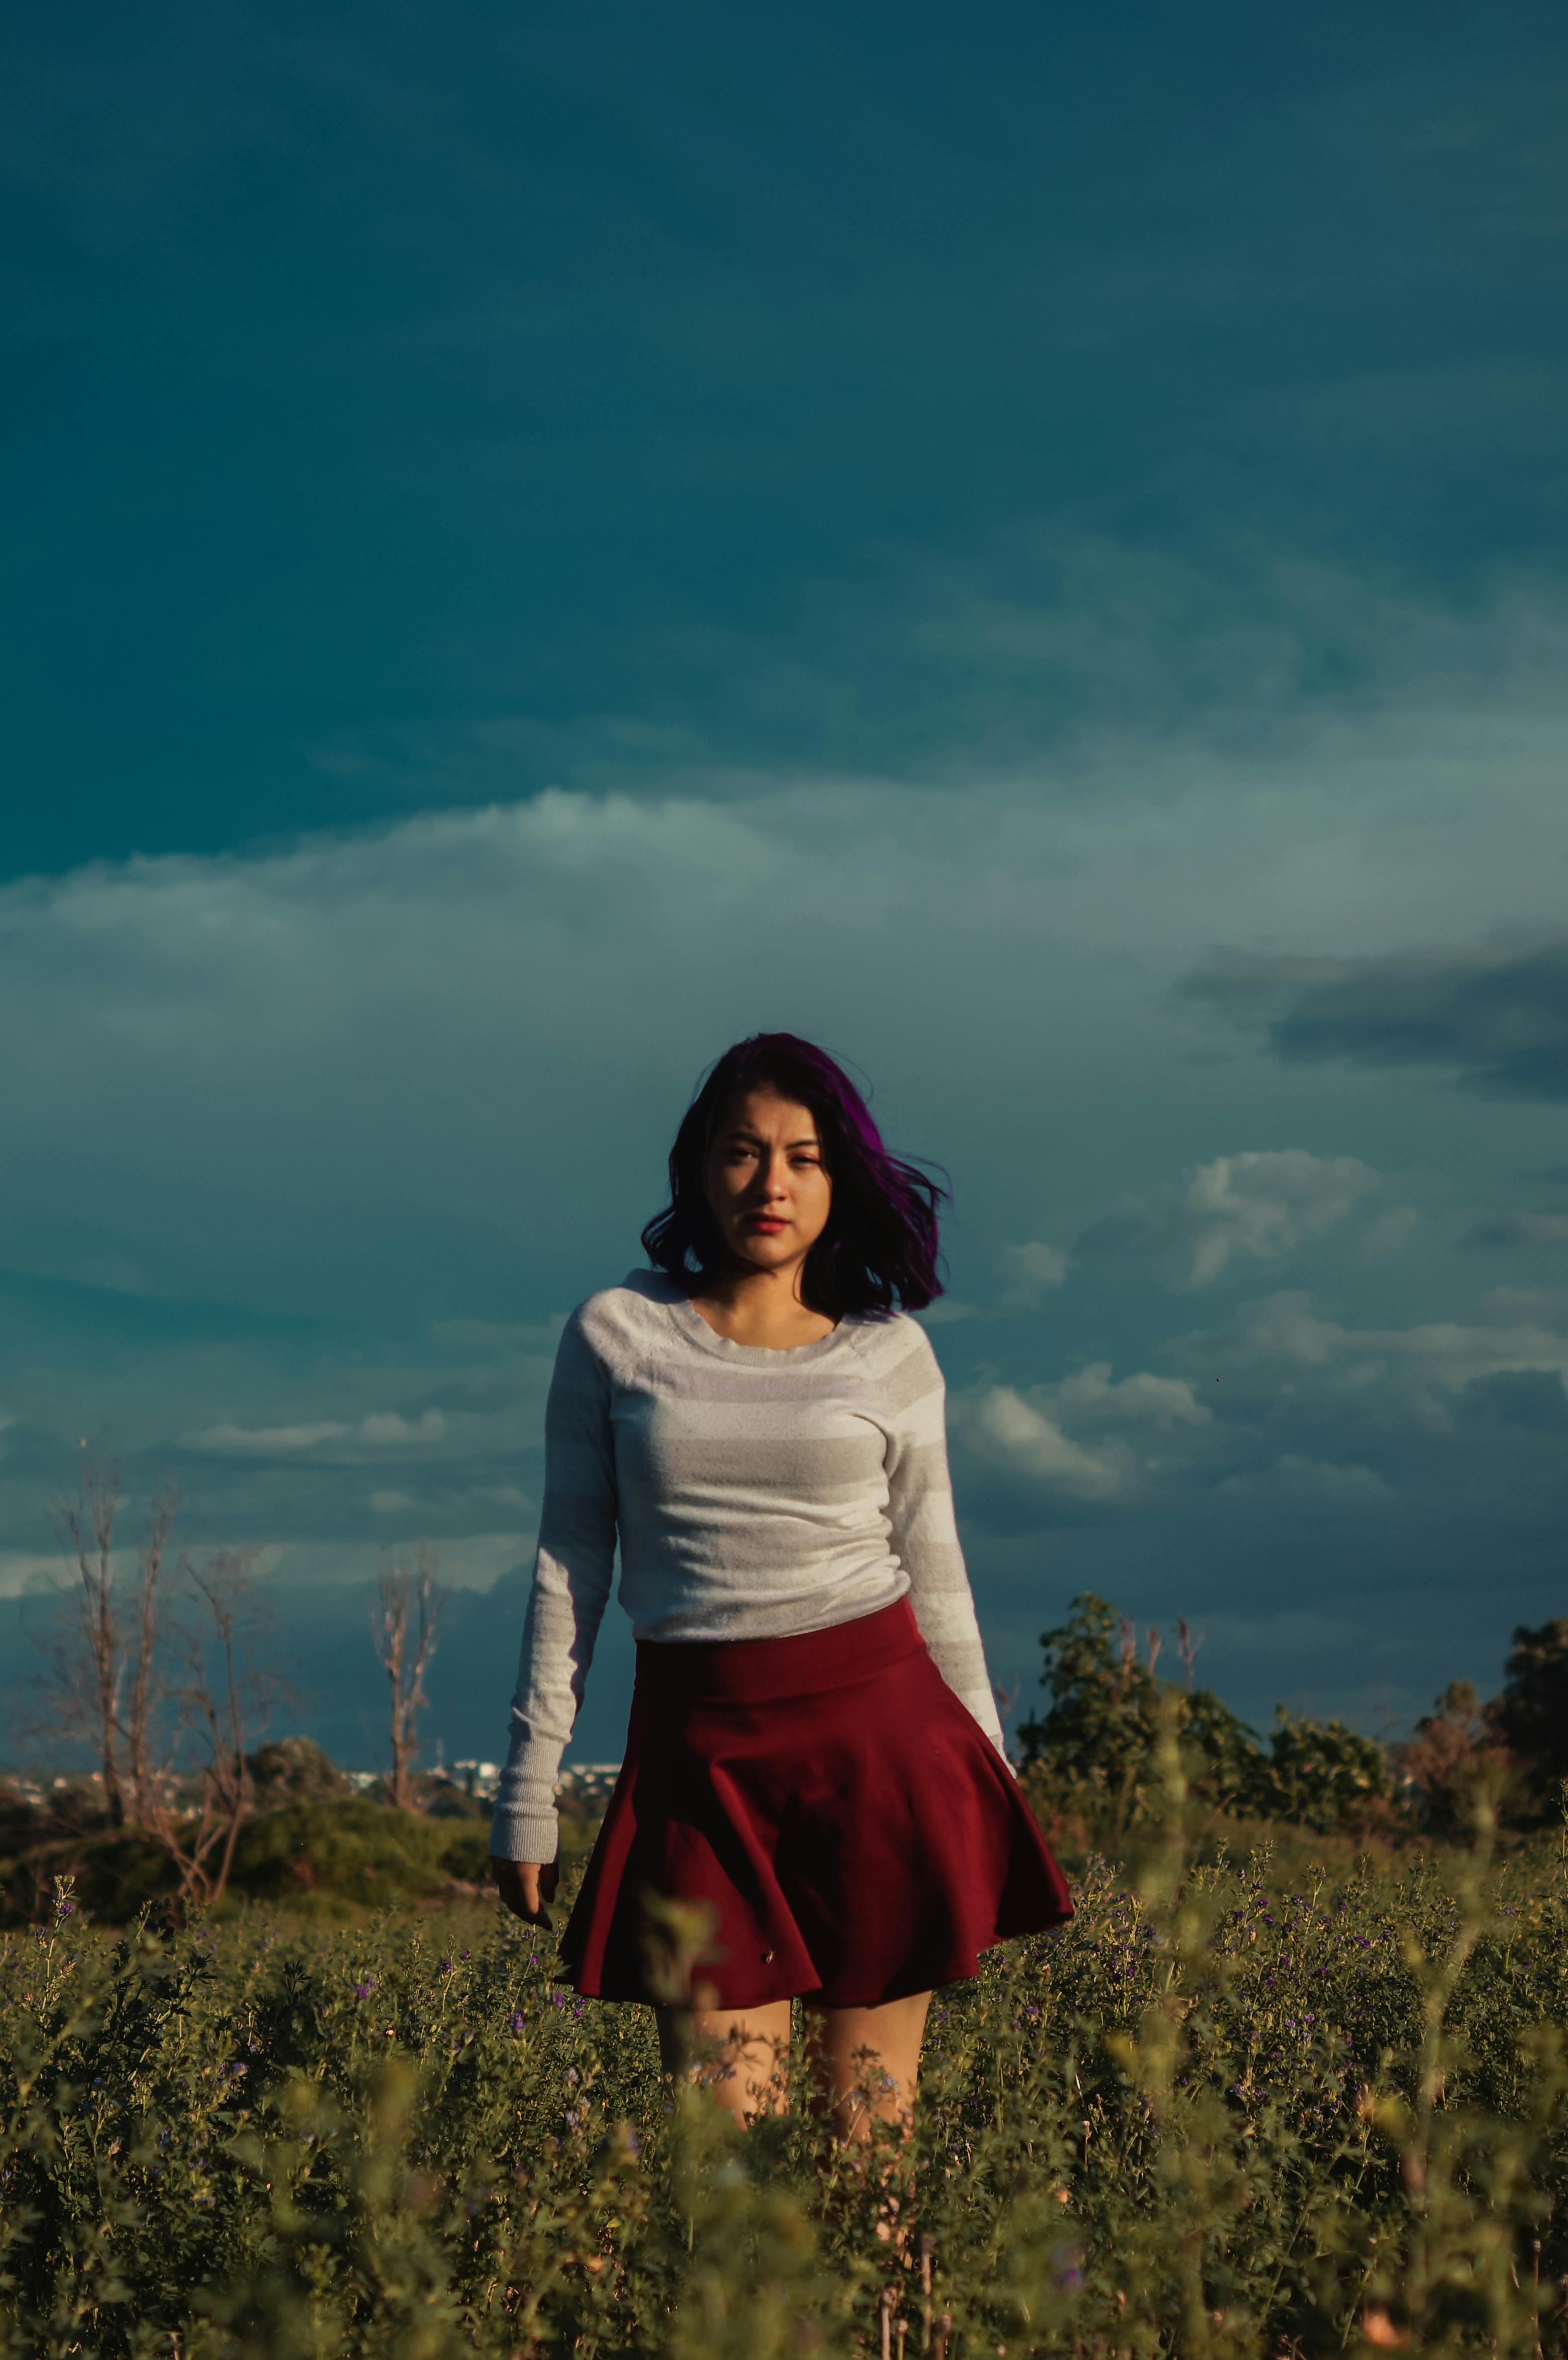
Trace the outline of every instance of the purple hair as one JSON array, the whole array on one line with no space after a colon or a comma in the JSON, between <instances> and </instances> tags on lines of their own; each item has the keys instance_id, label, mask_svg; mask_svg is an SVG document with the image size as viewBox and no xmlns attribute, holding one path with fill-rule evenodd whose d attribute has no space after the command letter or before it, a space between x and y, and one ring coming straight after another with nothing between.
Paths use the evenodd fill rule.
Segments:
<instances>
[{"instance_id":1,"label":"purple hair","mask_svg":"<svg viewBox=\"0 0 1568 2360\"><path fill-rule=\"evenodd\" d=\"M670 1202L640 1233L649 1262L675 1278L702 1277L719 1267L722 1245L705 1193L704 1168L716 1127L735 1097L765 1087L811 1109L833 1190L828 1225L806 1257L801 1281L803 1300L826 1316L923 1308L940 1295L938 1208L950 1191L887 1150L860 1092L834 1060L820 1048L789 1032L762 1032L734 1044L710 1068L682 1120L669 1158Z\"/></svg>"}]
</instances>

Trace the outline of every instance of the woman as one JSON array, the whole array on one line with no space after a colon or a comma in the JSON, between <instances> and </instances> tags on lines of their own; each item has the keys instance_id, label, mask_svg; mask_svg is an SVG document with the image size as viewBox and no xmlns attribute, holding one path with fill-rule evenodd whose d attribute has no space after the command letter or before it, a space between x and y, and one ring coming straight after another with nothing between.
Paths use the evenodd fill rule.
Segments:
<instances>
[{"instance_id":1,"label":"woman","mask_svg":"<svg viewBox=\"0 0 1568 2360\"><path fill-rule=\"evenodd\" d=\"M656 2002L666 2064L713 2042L728 2066L716 2093L743 2120L780 2100L792 1997L804 2001L810 2051L842 2137L869 2136L871 2114L908 2124L932 1985L973 1975L986 1946L1066 1919L1072 1903L1008 1770L953 1518L946 1460L942 1377L924 1330L908 1315L935 1299L939 1187L887 1152L859 1093L826 1054L788 1032L740 1042L717 1062L684 1118L670 1157L670 1204L642 1233L651 1265L580 1306L562 1332L547 1411L545 1489L539 1546L491 1847L495 1883L509 1908L536 1923L556 1886L555 1780L588 1671L620 1535L621 1591L639 1644L626 1756L561 1944L564 1977L585 1995ZM678 1995L657 1969L658 1919L671 1901L702 1930L692 1981Z\"/></svg>"}]
</instances>

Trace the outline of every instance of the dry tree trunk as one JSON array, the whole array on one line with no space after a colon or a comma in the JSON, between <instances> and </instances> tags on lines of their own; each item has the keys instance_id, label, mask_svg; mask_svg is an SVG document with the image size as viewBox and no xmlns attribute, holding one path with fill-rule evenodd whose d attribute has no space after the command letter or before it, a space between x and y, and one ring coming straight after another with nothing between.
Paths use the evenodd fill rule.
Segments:
<instances>
[{"instance_id":1,"label":"dry tree trunk","mask_svg":"<svg viewBox=\"0 0 1568 2360\"><path fill-rule=\"evenodd\" d=\"M423 1677L434 1653L443 1599L435 1579L437 1560L433 1551L421 1547L411 1568L390 1558L379 1577L379 1612L372 1617L376 1653L388 1680L390 1769L383 1785L393 1807L412 1811L419 1808L413 1770L418 1752L417 1718L428 1704Z\"/></svg>"},{"instance_id":2,"label":"dry tree trunk","mask_svg":"<svg viewBox=\"0 0 1568 2360\"><path fill-rule=\"evenodd\" d=\"M181 1559L183 1581L201 1609L195 1627L180 1612L167 1575L176 1498L171 1487L152 1498L136 1588L114 1580L114 1538L122 1499L114 1471L90 1463L83 1467L79 1495L60 1510L61 1534L73 1559L78 1581L53 1632L39 1641L46 1658L37 1732L89 1747L99 1764L107 1816L116 1828L136 1826L168 1856L188 1907L219 1898L228 1883L239 1833L253 1800L245 1756L277 1684L243 1666L240 1618L255 1551L223 1551L199 1567Z\"/></svg>"},{"instance_id":3,"label":"dry tree trunk","mask_svg":"<svg viewBox=\"0 0 1568 2360\"><path fill-rule=\"evenodd\" d=\"M210 1796L212 1816L222 1832L222 1848L217 1865L208 1879L206 1898L221 1899L229 1880L240 1830L251 1808L252 1796L247 1763L246 1706L259 1701L254 1677L247 1683L238 1666L235 1634L241 1603L249 1578L255 1552L233 1552L212 1561L203 1571L192 1571L192 1579L206 1601L221 1661L221 1684L215 1695L212 1681L203 1677L199 1694L209 1733L209 1751L204 1780L204 1802Z\"/></svg>"},{"instance_id":4,"label":"dry tree trunk","mask_svg":"<svg viewBox=\"0 0 1568 2360\"><path fill-rule=\"evenodd\" d=\"M98 1761L107 1814L114 1827L125 1826L128 1814L120 1749L120 1696L124 1672L121 1633L114 1584L112 1542L120 1502L119 1480L113 1468L84 1462L78 1496L59 1512L62 1535L75 1562L79 1587L73 1601L77 1645L64 1639L57 1652L55 1666L56 1706L62 1733L90 1745Z\"/></svg>"},{"instance_id":5,"label":"dry tree trunk","mask_svg":"<svg viewBox=\"0 0 1568 2360\"><path fill-rule=\"evenodd\" d=\"M238 1633L256 1551L221 1551L200 1566L182 1560L182 1570L205 1609L196 1628L171 1626L168 1637L183 1659L187 1677L178 1692L179 1723L169 1734L170 1753L148 1816L147 1830L176 1867L186 1905L203 1905L221 1899L229 1880L240 1830L252 1808L252 1787L245 1758L274 1685L241 1666ZM187 1745L194 1732L200 1756L185 1775L195 1779L194 1810L188 1808L179 1791L182 1765L191 1762Z\"/></svg>"},{"instance_id":6,"label":"dry tree trunk","mask_svg":"<svg viewBox=\"0 0 1568 2360\"><path fill-rule=\"evenodd\" d=\"M158 1802L158 1766L155 1765L156 1726L163 1699L159 1655L164 1601L161 1587L167 1549L178 1499L172 1485L151 1502L147 1533L141 1551L135 1643L129 1660L124 1730L128 1776L130 1816L144 1827Z\"/></svg>"}]
</instances>

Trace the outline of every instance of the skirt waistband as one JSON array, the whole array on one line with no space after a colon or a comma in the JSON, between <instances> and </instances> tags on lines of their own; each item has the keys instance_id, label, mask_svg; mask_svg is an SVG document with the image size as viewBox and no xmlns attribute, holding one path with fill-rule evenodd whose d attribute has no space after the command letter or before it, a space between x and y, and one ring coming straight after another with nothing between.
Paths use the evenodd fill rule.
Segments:
<instances>
[{"instance_id":1,"label":"skirt waistband","mask_svg":"<svg viewBox=\"0 0 1568 2360\"><path fill-rule=\"evenodd\" d=\"M907 1597L868 1615L814 1631L772 1637L722 1641L638 1642L637 1648L636 1690L644 1704L706 1700L753 1703L818 1694L859 1684L926 1648Z\"/></svg>"}]
</instances>

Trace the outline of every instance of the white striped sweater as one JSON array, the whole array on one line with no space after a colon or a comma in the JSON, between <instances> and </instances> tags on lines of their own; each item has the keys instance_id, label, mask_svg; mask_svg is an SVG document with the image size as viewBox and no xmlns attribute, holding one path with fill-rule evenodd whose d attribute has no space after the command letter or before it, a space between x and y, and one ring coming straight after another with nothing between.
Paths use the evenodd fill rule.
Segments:
<instances>
[{"instance_id":1,"label":"white striped sweater","mask_svg":"<svg viewBox=\"0 0 1568 2360\"><path fill-rule=\"evenodd\" d=\"M740 1345L715 1334L672 1280L643 1270L579 1306L561 1334L547 1408L545 1482L539 1542L490 1849L502 1858L550 1862L556 1851L555 1778L583 1692L620 1540L620 1597L640 1642L710 1641L788 1635L850 1623L907 1595L936 1666L1000 1752L1003 1742L955 1524L946 1454L943 1380L925 1331L909 1316L847 1315L820 1341L786 1350Z\"/></svg>"}]
</instances>

